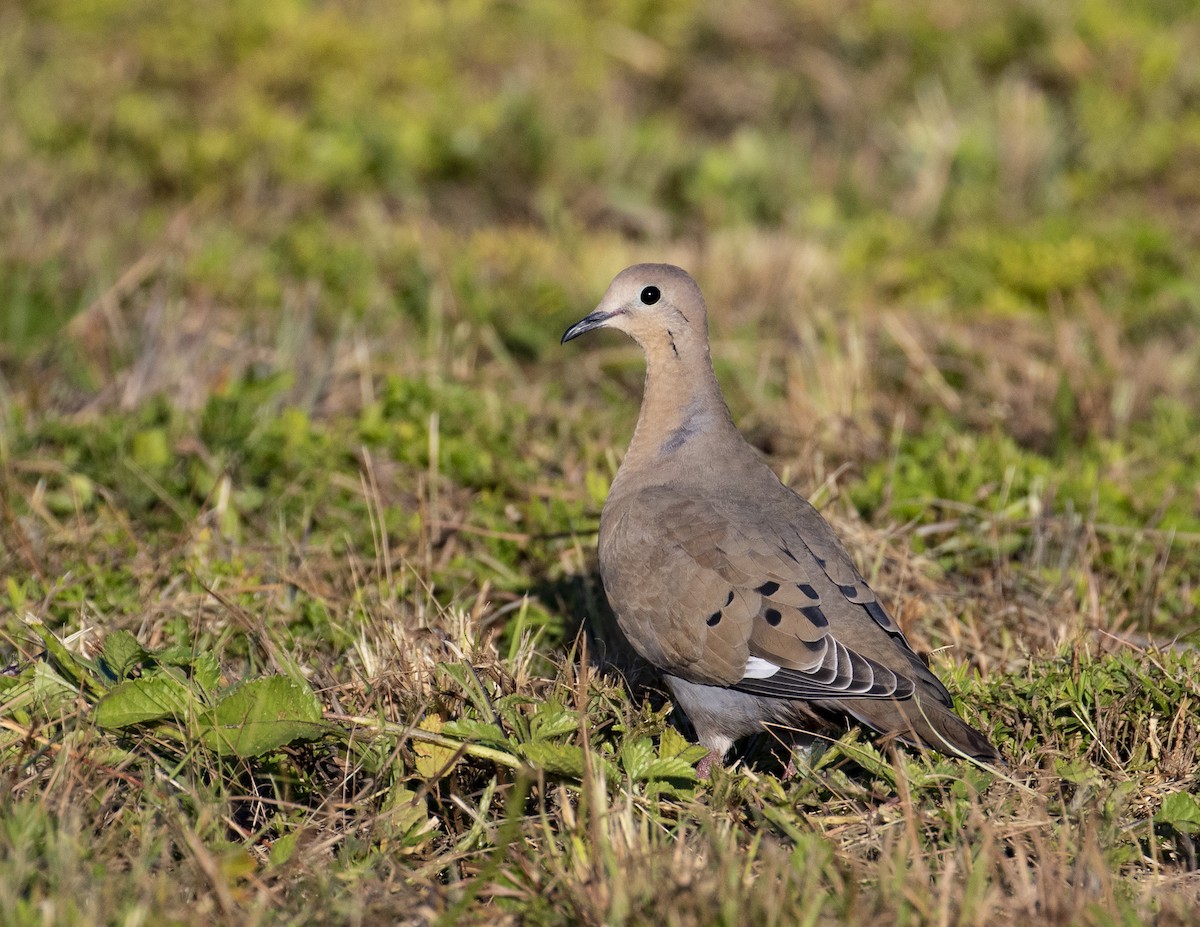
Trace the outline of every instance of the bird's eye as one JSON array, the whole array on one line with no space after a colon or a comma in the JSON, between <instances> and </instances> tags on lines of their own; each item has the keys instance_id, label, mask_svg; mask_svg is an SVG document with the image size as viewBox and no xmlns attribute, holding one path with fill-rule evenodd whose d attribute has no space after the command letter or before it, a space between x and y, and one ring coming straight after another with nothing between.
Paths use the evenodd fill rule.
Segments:
<instances>
[{"instance_id":1,"label":"bird's eye","mask_svg":"<svg viewBox=\"0 0 1200 927\"><path fill-rule=\"evenodd\" d=\"M661 297L661 293L658 287L650 285L642 289L640 296L641 302L646 305L652 305L658 302Z\"/></svg>"}]
</instances>

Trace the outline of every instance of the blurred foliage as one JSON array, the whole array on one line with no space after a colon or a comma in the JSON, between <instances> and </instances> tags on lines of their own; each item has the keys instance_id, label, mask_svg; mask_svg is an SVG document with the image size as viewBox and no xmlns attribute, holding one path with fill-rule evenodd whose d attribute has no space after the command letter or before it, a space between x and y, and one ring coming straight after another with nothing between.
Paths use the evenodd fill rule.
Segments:
<instances>
[{"instance_id":1,"label":"blurred foliage","mask_svg":"<svg viewBox=\"0 0 1200 927\"><path fill-rule=\"evenodd\" d=\"M863 466L848 494L863 515L918 520L1008 518L998 549L1030 558L1040 517L1083 512L1094 524L1192 535L1200 529L1199 263L1200 71L1189 52L1200 40L1200 17L1190 4L876 2L840 7L802 2L414 3L270 1L261 4L42 0L0 10L0 364L17 391L2 452L57 460L36 482L44 508L58 518L115 505L146 529L173 531L211 510L223 538L278 521L361 546L368 514L354 474L372 452L387 462L394 492L381 513L397 541L412 540L420 526L413 507L442 479L485 535L489 580L514 590L544 549L510 538L551 534L593 513L615 461L607 453L621 411L599 421L558 402L601 379L602 401L635 397L638 368L607 360L601 377L537 376L535 369L626 254L741 240L753 268L757 241L827 254L810 306L779 308L760 292L751 311L732 301L729 328L763 341L757 322L800 329L813 308L860 316L869 331L885 310L933 320L1027 320L1031 332L1079 318L1087 349L1042 386L1017 405L975 384L988 354L1005 354L1003 337L968 351L947 337L929 362L960 401L943 409L908 382L913 357L880 340L868 390L898 397L899 410L872 397L871 416L907 415L908 430L891 447L818 444ZM155 397L86 424L57 414L92 400L111 408L110 386L158 352L165 357L149 393L190 376L199 383L190 412ZM398 370L325 415L321 407L335 361L312 358L362 334ZM195 314L194 341L217 328L251 344L245 353L219 346L208 369L154 341L152 328L185 330ZM1196 556L1190 544L1171 555L1176 602L1150 608L1165 625L1195 614ZM582 475L591 498L570 503L534 487L563 465ZM952 570L973 568L981 554L925 533L914 540ZM1123 581L1126 599L1137 600L1146 578ZM722 371L741 388L746 362ZM469 571L468 562L452 557L441 569Z\"/></svg>"},{"instance_id":2,"label":"blurred foliage","mask_svg":"<svg viewBox=\"0 0 1200 927\"><path fill-rule=\"evenodd\" d=\"M1038 311L1086 290L1114 312L1158 313L1183 298L1196 319L1195 210L1200 192L1200 73L1189 52L1200 37L1200 23L1191 4L1129 4L1103 0L1051 6L1019 0L963 6L932 0L830 6L824 3L604 2L581 7L552 3L314 3L298 0L212 3L44 0L3 10L0 64L0 241L0 334L11 344L43 343L186 214L187 230L164 274L172 290L250 308L278 306L291 287L316 284L325 314L401 309L420 320L429 312L422 293L430 256L421 228L473 229L496 223L529 227L551 237L606 230L652 240L754 225L824 238L844 255L845 296L852 301L947 305L975 312ZM480 305L526 358L548 343L543 330L504 321L505 305ZM553 300L565 284L543 269L531 284Z\"/></svg>"}]
</instances>

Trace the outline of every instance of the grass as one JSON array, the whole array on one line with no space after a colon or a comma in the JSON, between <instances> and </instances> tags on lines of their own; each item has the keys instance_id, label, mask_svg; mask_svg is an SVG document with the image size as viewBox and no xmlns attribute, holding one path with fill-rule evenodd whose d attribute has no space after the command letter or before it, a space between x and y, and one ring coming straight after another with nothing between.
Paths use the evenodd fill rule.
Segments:
<instances>
[{"instance_id":1,"label":"grass","mask_svg":"<svg viewBox=\"0 0 1200 927\"><path fill-rule=\"evenodd\" d=\"M0 11L0 660L0 923L975 924L1192 924L1200 907L1196 628L1200 593L1200 228L1196 224L1200 21L1187 4L766 3L456 4L157 3L47 1ZM737 421L790 483L816 501L975 723L1012 761L1005 777L932 756L887 752L852 728L789 779L775 737L763 735L706 783L695 780L696 751L651 675L621 647L594 568L598 512L637 415L642 363L633 346L604 336L578 350L556 344L627 262L670 259L695 271L710 301L716 363Z\"/></svg>"}]
</instances>

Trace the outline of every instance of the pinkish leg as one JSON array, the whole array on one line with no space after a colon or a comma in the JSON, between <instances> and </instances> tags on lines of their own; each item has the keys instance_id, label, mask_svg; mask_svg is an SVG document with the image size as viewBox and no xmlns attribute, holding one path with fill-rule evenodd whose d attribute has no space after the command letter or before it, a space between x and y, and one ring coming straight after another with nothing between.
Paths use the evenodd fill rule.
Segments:
<instances>
[{"instance_id":1,"label":"pinkish leg","mask_svg":"<svg viewBox=\"0 0 1200 927\"><path fill-rule=\"evenodd\" d=\"M713 765L718 762L719 758L713 751L709 751L697 764L696 771L698 778L703 780L710 778Z\"/></svg>"}]
</instances>

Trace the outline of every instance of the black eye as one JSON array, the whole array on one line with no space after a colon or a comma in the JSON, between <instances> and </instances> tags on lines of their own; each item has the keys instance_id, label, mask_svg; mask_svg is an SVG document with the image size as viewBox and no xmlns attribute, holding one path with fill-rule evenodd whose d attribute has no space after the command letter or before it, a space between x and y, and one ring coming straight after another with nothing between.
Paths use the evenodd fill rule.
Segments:
<instances>
[{"instance_id":1,"label":"black eye","mask_svg":"<svg viewBox=\"0 0 1200 927\"><path fill-rule=\"evenodd\" d=\"M658 287L650 285L645 287L641 292L640 297L643 304L648 305L652 305L658 302L661 297L661 293Z\"/></svg>"}]
</instances>

